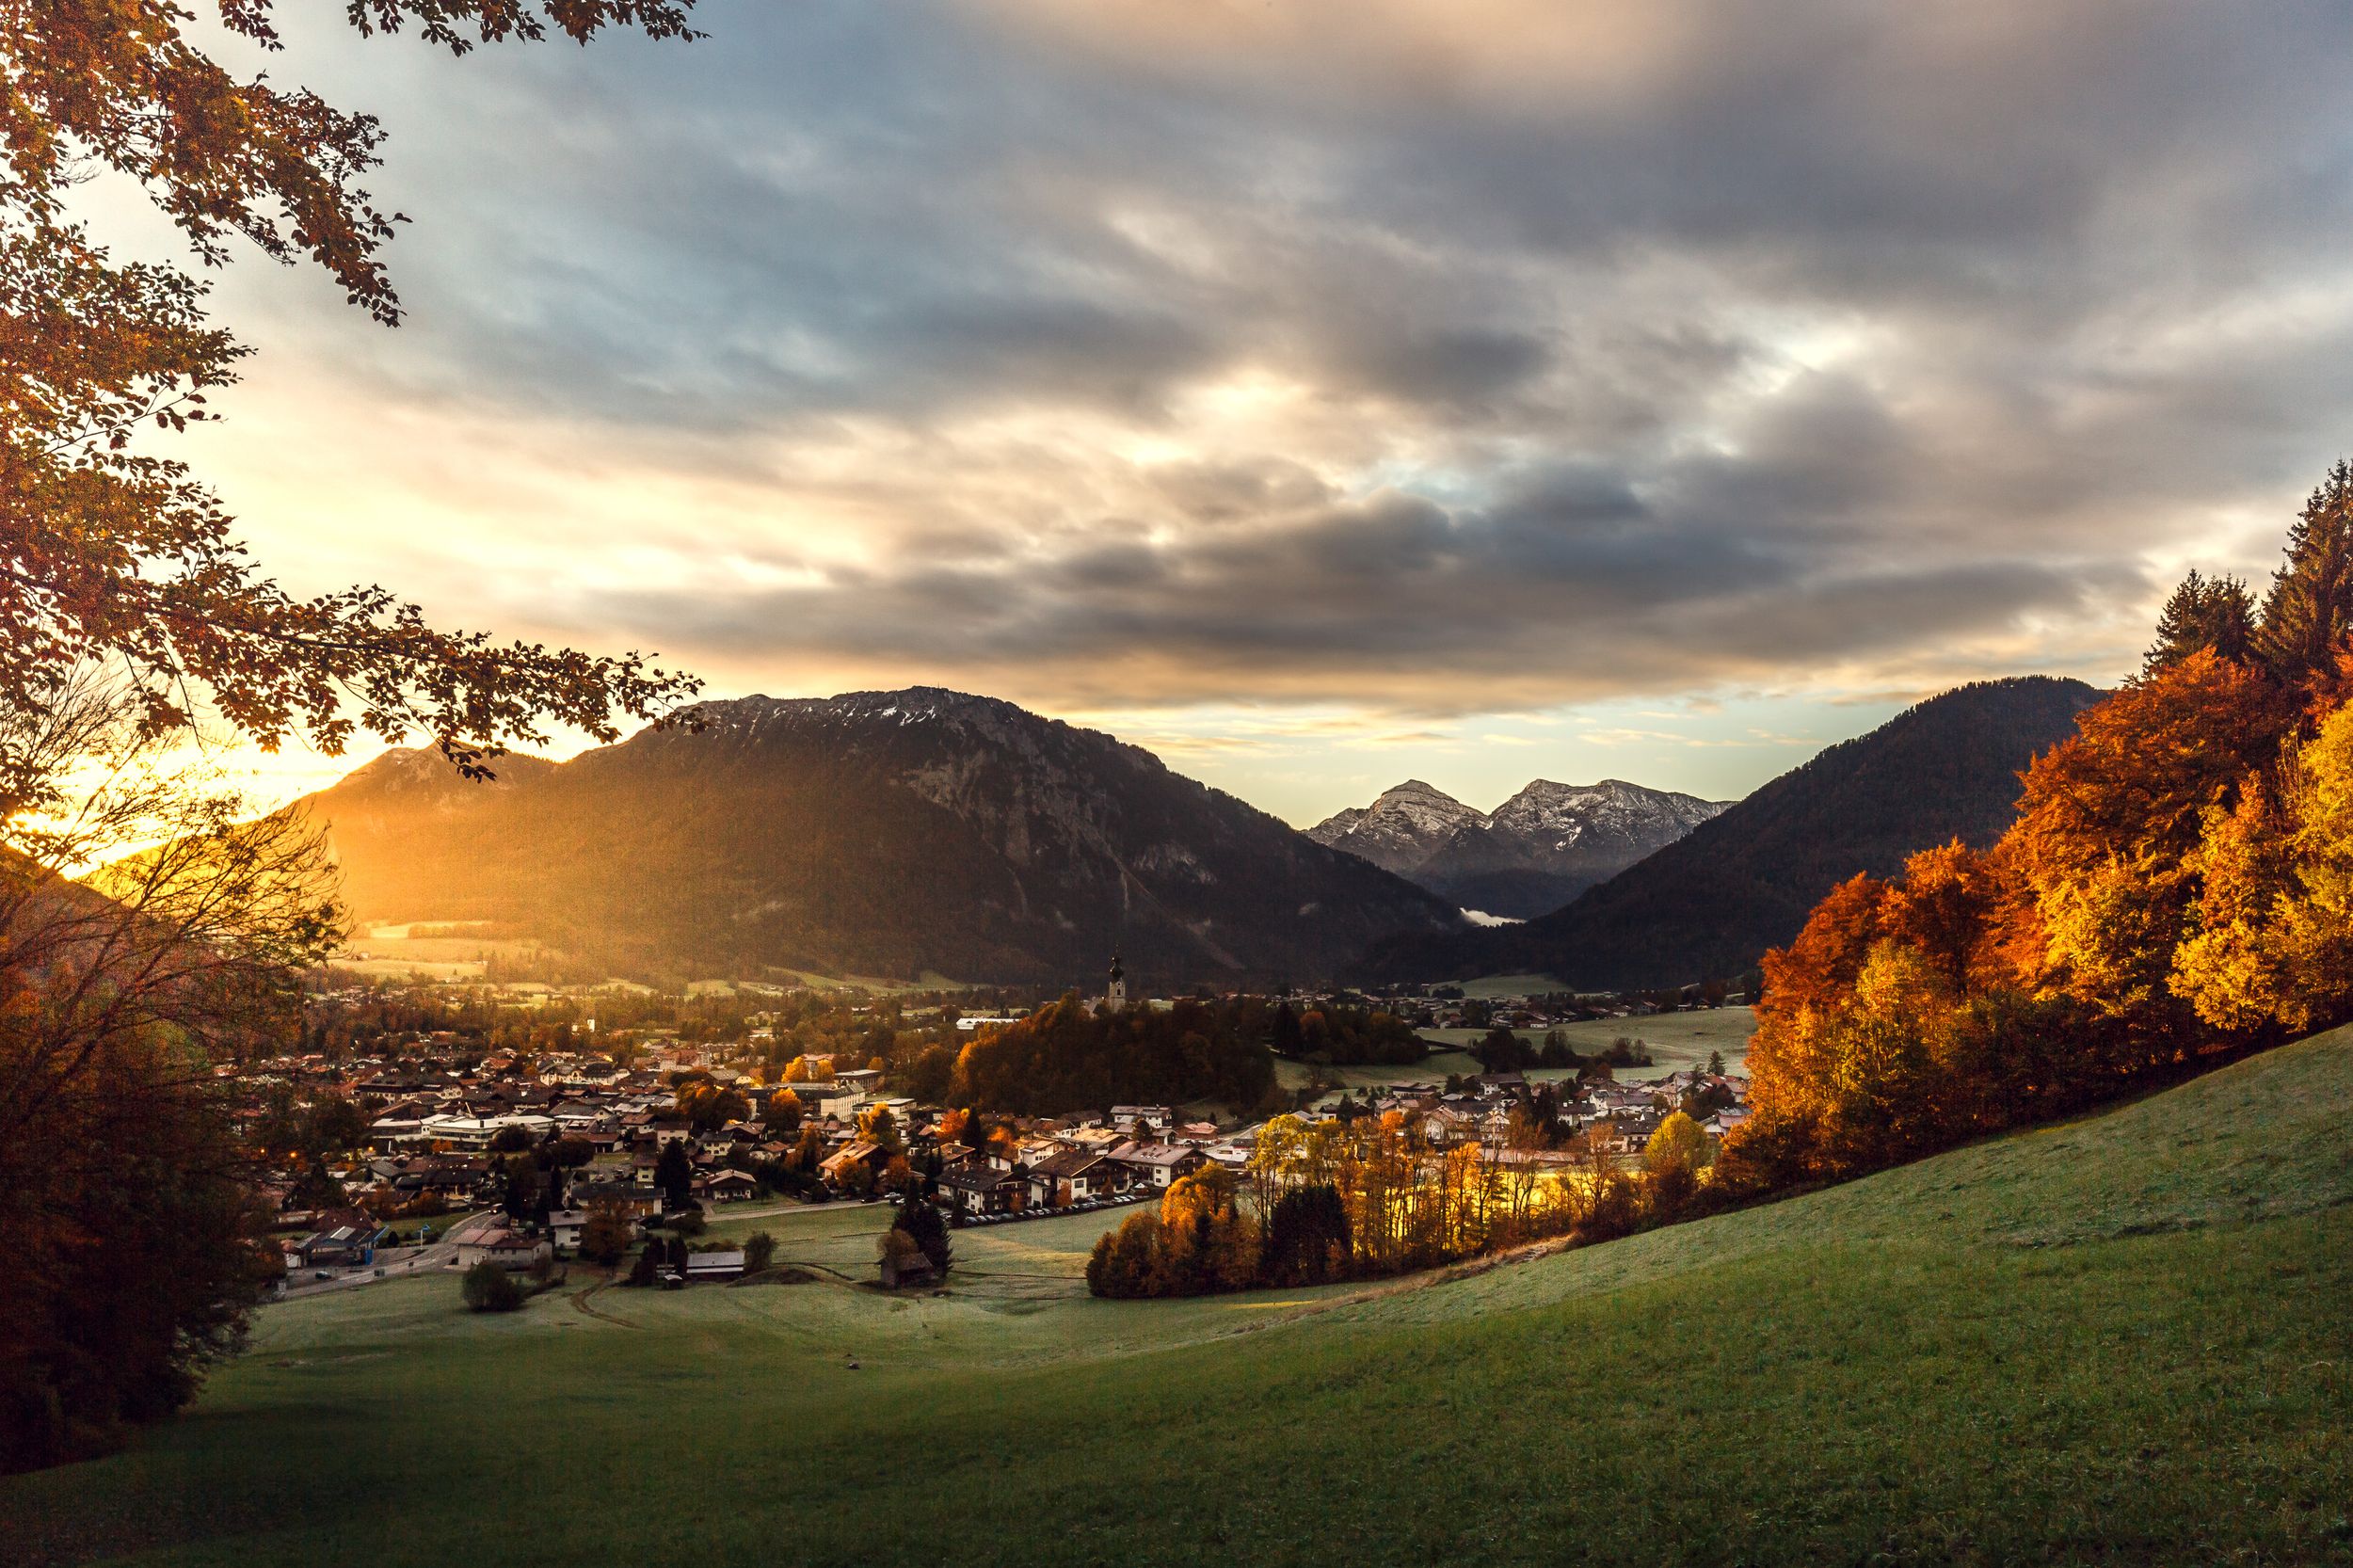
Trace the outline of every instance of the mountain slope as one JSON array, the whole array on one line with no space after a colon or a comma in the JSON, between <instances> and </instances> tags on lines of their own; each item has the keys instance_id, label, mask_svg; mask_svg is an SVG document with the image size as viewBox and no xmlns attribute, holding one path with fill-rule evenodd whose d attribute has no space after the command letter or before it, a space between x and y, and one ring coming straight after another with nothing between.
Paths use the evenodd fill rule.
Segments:
<instances>
[{"instance_id":1,"label":"mountain slope","mask_svg":"<svg viewBox=\"0 0 2353 1568\"><path fill-rule=\"evenodd\" d=\"M654 971L767 965L912 976L930 969L969 980L1092 981L1116 946L1138 975L1163 984L1243 976L1322 977L1346 956L1395 928L1438 932L1460 921L1448 905L1373 866L1312 842L1274 818L1170 771L1149 753L992 699L923 688L792 701L758 697L705 705L703 731L650 730L561 764L507 760L495 785L467 786L432 758L408 752L381 760L297 807L326 823L360 920L494 920L573 952Z\"/></svg>"},{"instance_id":2,"label":"mountain slope","mask_svg":"<svg viewBox=\"0 0 2353 1568\"><path fill-rule=\"evenodd\" d=\"M1486 815L1420 780L1412 778L1383 792L1367 808L1349 808L1306 831L1308 837L1325 845L1347 852L1408 878L1465 825L1485 823Z\"/></svg>"},{"instance_id":3,"label":"mountain slope","mask_svg":"<svg viewBox=\"0 0 2353 1568\"><path fill-rule=\"evenodd\" d=\"M1836 883L1859 872L1891 874L1912 852L1959 838L1977 846L1993 842L2011 821L2020 773L2035 756L2073 732L2074 717L2099 695L2083 682L2039 676L1968 685L1922 703L1864 737L1834 745L1561 909L1525 924L1429 937L1411 933L1379 946L1368 967L1383 979L1431 980L1504 973L1543 973L1579 989L1660 986L1737 974L1795 935L1814 904Z\"/></svg>"},{"instance_id":4,"label":"mountain slope","mask_svg":"<svg viewBox=\"0 0 2353 1568\"><path fill-rule=\"evenodd\" d=\"M1387 791L1368 808L1344 810L1307 831L1317 840L1362 856L1465 907L1518 918L1543 914L1646 856L1722 810L1724 804L1607 778L1590 787L1534 780L1492 813L1481 812L1416 779Z\"/></svg>"}]
</instances>

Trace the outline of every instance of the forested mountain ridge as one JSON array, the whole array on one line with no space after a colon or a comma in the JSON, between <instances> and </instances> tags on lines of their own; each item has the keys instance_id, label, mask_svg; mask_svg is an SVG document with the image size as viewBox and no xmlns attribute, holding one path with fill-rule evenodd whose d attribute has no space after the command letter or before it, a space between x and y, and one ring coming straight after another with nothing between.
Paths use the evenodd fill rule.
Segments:
<instances>
[{"instance_id":1,"label":"forested mountain ridge","mask_svg":"<svg viewBox=\"0 0 2353 1568\"><path fill-rule=\"evenodd\" d=\"M1521 918L1546 913L1647 856L1724 809L1726 804L1612 779L1583 786L1534 779L1491 813L1477 810L1417 779L1387 790L1369 807L1348 808L1307 831L1319 841L1355 854L1442 895L1462 907Z\"/></svg>"},{"instance_id":2,"label":"forested mountain ridge","mask_svg":"<svg viewBox=\"0 0 2353 1568\"><path fill-rule=\"evenodd\" d=\"M1891 875L1912 853L1958 838L1979 848L1997 840L2011 821L2022 771L2036 756L2073 732L2075 717L2101 695L2081 681L2039 676L1974 683L1920 703L1866 735L1833 745L1569 904L1527 924L1425 937L1411 934L1379 945L1366 968L1379 979L1435 980L1504 973L1544 973L1576 988L1649 987L1735 975L1753 967L1768 948L1789 942L1823 893L1859 872Z\"/></svg>"},{"instance_id":3,"label":"forested mountain ridge","mask_svg":"<svg viewBox=\"0 0 2353 1568\"><path fill-rule=\"evenodd\" d=\"M916 688L817 699L750 698L704 704L702 730L651 728L564 763L504 758L496 783L467 785L428 754L392 754L295 807L326 824L358 920L488 920L630 969L753 973L763 965L914 977L928 969L964 980L1091 981L1117 947L1140 979L1165 984L1246 977L1320 977L1396 929L1447 930L1460 920L1445 903L1359 859L1319 845L1263 811L1172 772L1146 751L989 698Z\"/></svg>"}]
</instances>

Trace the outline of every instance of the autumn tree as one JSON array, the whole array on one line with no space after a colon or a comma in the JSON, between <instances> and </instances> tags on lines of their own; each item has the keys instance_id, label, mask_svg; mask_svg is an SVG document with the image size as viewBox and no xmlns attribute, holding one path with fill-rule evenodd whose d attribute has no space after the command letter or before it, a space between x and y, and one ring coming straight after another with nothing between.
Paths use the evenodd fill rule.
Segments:
<instances>
[{"instance_id":1,"label":"autumn tree","mask_svg":"<svg viewBox=\"0 0 2353 1568\"><path fill-rule=\"evenodd\" d=\"M696 1132L710 1132L735 1121L747 1119L750 1114L749 1101L742 1091L706 1080L680 1085L674 1104L676 1113L684 1118Z\"/></svg>"},{"instance_id":2,"label":"autumn tree","mask_svg":"<svg viewBox=\"0 0 2353 1568\"><path fill-rule=\"evenodd\" d=\"M624 1205L616 1200L598 1199L588 1205L582 1228L579 1250L583 1256L608 1269L614 1267L627 1255L632 1240L632 1226Z\"/></svg>"},{"instance_id":3,"label":"autumn tree","mask_svg":"<svg viewBox=\"0 0 2353 1568\"><path fill-rule=\"evenodd\" d=\"M233 728L269 746L298 733L331 755L362 730L392 741L421 730L470 772L512 743L544 740L550 722L613 739L624 716L659 717L694 689L635 653L606 658L431 628L418 609L372 585L298 599L261 573L235 540L218 499L180 463L149 452L150 440L210 417L206 398L232 380L245 350L203 316L204 286L171 264L118 261L72 218L70 198L93 169L112 169L144 190L208 267L225 264L237 238L275 260L315 262L367 312L390 326L402 314L381 256L398 223L359 184L379 162L381 125L266 74L240 77L213 59L184 27L196 17L165 0L123 0L120 5L16 6L0 38L8 87L0 98L0 402L9 412L0 438L0 704L50 709L77 671L97 661L122 672L151 733L190 724L200 696ZM362 33L395 32L413 22L426 40L460 54L476 43L563 34L582 42L615 24L683 38L687 0L363 0L346 13ZM271 0L221 0L216 25L269 50L280 48Z\"/></svg>"},{"instance_id":4,"label":"autumn tree","mask_svg":"<svg viewBox=\"0 0 2353 1568\"><path fill-rule=\"evenodd\" d=\"M1644 1152L1644 1170L1653 1174L1671 1168L1677 1168L1687 1173L1695 1172L1706 1163L1708 1156L1706 1134L1689 1115L1678 1111L1667 1117L1648 1139Z\"/></svg>"},{"instance_id":5,"label":"autumn tree","mask_svg":"<svg viewBox=\"0 0 2353 1568\"><path fill-rule=\"evenodd\" d=\"M2252 780L2233 810L2212 812L2192 864L2202 881L2195 931L2176 952L2171 983L2206 1022L2224 1030L2252 1030L2275 1023L2298 1032L2321 1028L2353 1016L2353 708L2339 708L2323 722L2316 736L2293 755L2275 787Z\"/></svg>"},{"instance_id":6,"label":"autumn tree","mask_svg":"<svg viewBox=\"0 0 2353 1568\"><path fill-rule=\"evenodd\" d=\"M792 1134L799 1128L803 1116L803 1103L797 1094L791 1089L779 1087L769 1097L762 1109L760 1120L764 1130L776 1137Z\"/></svg>"},{"instance_id":7,"label":"autumn tree","mask_svg":"<svg viewBox=\"0 0 2353 1568\"><path fill-rule=\"evenodd\" d=\"M2198 892L2195 852L2210 812L2233 810L2245 781L2273 759L2293 716L2263 672L2201 650L2110 696L2079 716L2078 732L2037 760L2025 774L2019 818L2005 841L2047 933L2052 983L2113 1016L2131 1015L2163 1032L2170 1029L2169 975Z\"/></svg>"}]
</instances>

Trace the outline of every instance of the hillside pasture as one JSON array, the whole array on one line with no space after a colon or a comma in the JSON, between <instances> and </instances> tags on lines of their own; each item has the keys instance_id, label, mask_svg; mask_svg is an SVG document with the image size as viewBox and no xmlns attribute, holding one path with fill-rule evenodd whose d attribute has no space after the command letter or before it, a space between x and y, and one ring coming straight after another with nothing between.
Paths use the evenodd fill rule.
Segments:
<instances>
[{"instance_id":1,"label":"hillside pasture","mask_svg":"<svg viewBox=\"0 0 2353 1568\"><path fill-rule=\"evenodd\" d=\"M1770 1206L1529 1262L1381 1284L1160 1303L1096 1302L1077 1283L1087 1242L1120 1211L954 1235L971 1272L942 1295L890 1296L837 1281L647 1291L570 1288L503 1318L461 1313L454 1279L395 1282L266 1309L248 1354L218 1374L193 1413L110 1460L0 1481L0 1535L21 1563L545 1565L585 1561L1084 1563L1643 1563L2353 1562L2353 1156L2340 1111L2353 1092L2353 1034L2339 1032L2239 1064L2165 1094ZM774 1223L781 1259L869 1257L883 1210L826 1206Z\"/></svg>"}]
</instances>

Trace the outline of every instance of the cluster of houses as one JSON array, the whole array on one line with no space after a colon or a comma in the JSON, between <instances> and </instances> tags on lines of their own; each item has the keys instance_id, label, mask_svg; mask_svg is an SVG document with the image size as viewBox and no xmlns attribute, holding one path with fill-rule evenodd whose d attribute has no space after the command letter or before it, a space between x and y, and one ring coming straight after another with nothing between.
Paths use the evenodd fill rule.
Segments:
<instances>
[{"instance_id":1,"label":"cluster of houses","mask_svg":"<svg viewBox=\"0 0 2353 1568\"><path fill-rule=\"evenodd\" d=\"M1708 1135L1719 1139L1746 1119L1746 1079L1693 1069L1646 1083L1560 1081L1555 1087L1568 1096L1561 1104L1559 1130L1563 1137L1588 1140L1594 1146L1619 1156L1639 1152L1667 1117L1688 1102L1711 1106L1698 1120ZM1499 1148L1510 1140L1513 1110L1527 1100L1534 1088L1521 1073L1481 1074L1452 1088L1431 1084L1398 1084L1369 1097L1364 1107L1376 1114L1396 1112L1417 1120L1425 1138L1437 1146L1449 1147L1474 1142Z\"/></svg>"},{"instance_id":2,"label":"cluster of houses","mask_svg":"<svg viewBox=\"0 0 2353 1568\"><path fill-rule=\"evenodd\" d=\"M674 1044L629 1068L594 1054L411 1056L333 1064L319 1056L283 1058L259 1069L311 1095L341 1094L363 1108L370 1144L331 1173L365 1205L306 1216L310 1228L287 1248L289 1267L327 1272L368 1264L388 1238L379 1217L480 1206L501 1195L501 1152L566 1138L584 1146L584 1164L563 1172L564 1197L540 1225L475 1227L460 1244L458 1261L528 1270L577 1249L591 1204L611 1203L640 1222L658 1222L679 1198L675 1145L682 1149L692 1205L729 1205L760 1196L813 1131L816 1171L785 1176L819 1195L859 1195L918 1185L966 1224L1144 1200L1211 1164L1238 1171L1248 1165L1258 1129L1181 1122L1170 1106L1115 1106L1097 1117L1014 1120L978 1148L946 1136L942 1112L884 1092L879 1071L820 1069L814 1080L764 1085L697 1048ZM1693 1070L1644 1084L1560 1081L1561 1135L1631 1156L1679 1105L1700 1106L1707 1132L1720 1137L1745 1119L1746 1081ZM1300 1113L1308 1119L1399 1112L1438 1147L1480 1143L1509 1158L1545 1158L1512 1148L1513 1113L1536 1090L1521 1073L1491 1073L1467 1080L1388 1086L1364 1101L1328 1101ZM688 1069L742 1097L741 1115L699 1128L678 1114L677 1075ZM742 1255L715 1250L691 1255L683 1277L724 1277L742 1269ZM772 1097L789 1087L800 1103L799 1124L787 1130L766 1115ZM1530 1028L1555 1021L1520 999L1498 1020ZM1124 979L1115 961L1102 1007L1126 1006ZM1437 1001L1427 1023L1445 1024L1446 1003ZM871 1112L888 1111L885 1134Z\"/></svg>"}]
</instances>

